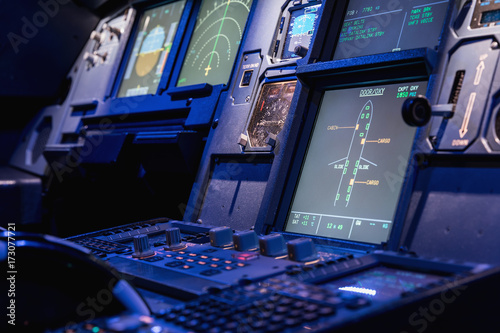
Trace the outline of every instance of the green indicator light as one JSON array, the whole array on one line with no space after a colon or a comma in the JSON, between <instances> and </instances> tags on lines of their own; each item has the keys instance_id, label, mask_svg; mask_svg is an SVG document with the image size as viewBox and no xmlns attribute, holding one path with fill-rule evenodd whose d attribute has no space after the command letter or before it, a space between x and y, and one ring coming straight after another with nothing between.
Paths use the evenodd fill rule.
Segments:
<instances>
[{"instance_id":1,"label":"green indicator light","mask_svg":"<svg viewBox=\"0 0 500 333\"><path fill-rule=\"evenodd\" d=\"M352 188L352 186L349 186L347 190L348 193L350 193Z\"/></svg>"},{"instance_id":2,"label":"green indicator light","mask_svg":"<svg viewBox=\"0 0 500 333\"><path fill-rule=\"evenodd\" d=\"M347 168L344 168L343 173L344 174L346 174L347 170Z\"/></svg>"},{"instance_id":3,"label":"green indicator light","mask_svg":"<svg viewBox=\"0 0 500 333\"><path fill-rule=\"evenodd\" d=\"M336 196L336 200L339 200L340 194L337 194Z\"/></svg>"},{"instance_id":4,"label":"green indicator light","mask_svg":"<svg viewBox=\"0 0 500 333\"><path fill-rule=\"evenodd\" d=\"M370 106L368 104L365 108L365 110L369 110L370 108Z\"/></svg>"},{"instance_id":5,"label":"green indicator light","mask_svg":"<svg viewBox=\"0 0 500 333\"><path fill-rule=\"evenodd\" d=\"M361 119L364 119L365 118L365 114L362 114L361 117Z\"/></svg>"},{"instance_id":6,"label":"green indicator light","mask_svg":"<svg viewBox=\"0 0 500 333\"><path fill-rule=\"evenodd\" d=\"M357 172L357 168L356 167L353 171L353 173L355 176Z\"/></svg>"},{"instance_id":7,"label":"green indicator light","mask_svg":"<svg viewBox=\"0 0 500 333\"><path fill-rule=\"evenodd\" d=\"M362 137L364 137L364 133L362 131L359 136Z\"/></svg>"},{"instance_id":8,"label":"green indicator light","mask_svg":"<svg viewBox=\"0 0 500 333\"><path fill-rule=\"evenodd\" d=\"M366 115L366 119L368 119L370 117L370 113L367 113Z\"/></svg>"},{"instance_id":9,"label":"green indicator light","mask_svg":"<svg viewBox=\"0 0 500 333\"><path fill-rule=\"evenodd\" d=\"M100 328L99 330L99 327L96 326L92 328L92 332L96 333L99 332Z\"/></svg>"},{"instance_id":10,"label":"green indicator light","mask_svg":"<svg viewBox=\"0 0 500 333\"><path fill-rule=\"evenodd\" d=\"M370 124L367 124L365 128L367 130L369 130Z\"/></svg>"},{"instance_id":11,"label":"green indicator light","mask_svg":"<svg viewBox=\"0 0 500 333\"><path fill-rule=\"evenodd\" d=\"M339 225L338 228L338 230L342 230L343 229L343 225Z\"/></svg>"},{"instance_id":12,"label":"green indicator light","mask_svg":"<svg viewBox=\"0 0 500 333\"><path fill-rule=\"evenodd\" d=\"M350 195L347 195L346 197L346 201L349 201L350 199Z\"/></svg>"},{"instance_id":13,"label":"green indicator light","mask_svg":"<svg viewBox=\"0 0 500 333\"><path fill-rule=\"evenodd\" d=\"M345 167L348 167L349 163L349 160L346 160Z\"/></svg>"},{"instance_id":14,"label":"green indicator light","mask_svg":"<svg viewBox=\"0 0 500 333\"><path fill-rule=\"evenodd\" d=\"M359 165L360 161L358 159L355 164L356 169Z\"/></svg>"}]
</instances>

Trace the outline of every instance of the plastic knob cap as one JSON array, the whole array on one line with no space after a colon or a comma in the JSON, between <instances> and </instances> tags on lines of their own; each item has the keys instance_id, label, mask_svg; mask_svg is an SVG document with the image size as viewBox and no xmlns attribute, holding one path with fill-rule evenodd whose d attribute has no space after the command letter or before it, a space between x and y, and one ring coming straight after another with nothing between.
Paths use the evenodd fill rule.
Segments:
<instances>
[{"instance_id":1,"label":"plastic knob cap","mask_svg":"<svg viewBox=\"0 0 500 333\"><path fill-rule=\"evenodd\" d=\"M308 238L300 238L289 241L287 244L287 247L290 260L301 262L314 260L317 259L317 255L314 243L313 243L312 239Z\"/></svg>"},{"instance_id":2,"label":"plastic knob cap","mask_svg":"<svg viewBox=\"0 0 500 333\"><path fill-rule=\"evenodd\" d=\"M299 45L294 48L294 53L298 56L303 58L307 55L308 49L308 48L304 46Z\"/></svg>"},{"instance_id":3,"label":"plastic knob cap","mask_svg":"<svg viewBox=\"0 0 500 333\"><path fill-rule=\"evenodd\" d=\"M150 248L149 239L148 235L145 234L141 235L134 236L133 240L134 252L131 257L137 258L141 258L151 256L155 254L155 252Z\"/></svg>"},{"instance_id":4,"label":"plastic knob cap","mask_svg":"<svg viewBox=\"0 0 500 333\"><path fill-rule=\"evenodd\" d=\"M408 125L420 127L425 125L429 122L432 115L432 108L427 98L423 96L419 96L415 97L411 97L406 99L402 106L402 115L404 120Z\"/></svg>"},{"instance_id":5,"label":"plastic knob cap","mask_svg":"<svg viewBox=\"0 0 500 333\"><path fill-rule=\"evenodd\" d=\"M172 228L165 229L166 244L167 245L163 248L168 251L174 251L186 248L186 246L182 241L180 230L179 228L174 227Z\"/></svg>"},{"instance_id":6,"label":"plastic knob cap","mask_svg":"<svg viewBox=\"0 0 500 333\"><path fill-rule=\"evenodd\" d=\"M271 234L259 237L260 253L265 256L275 257L287 254L286 253L286 246L284 238L281 234Z\"/></svg>"},{"instance_id":7,"label":"plastic knob cap","mask_svg":"<svg viewBox=\"0 0 500 333\"><path fill-rule=\"evenodd\" d=\"M233 240L234 246L237 251L246 251L255 250L259 247L257 234L253 230L249 230L247 231L239 231L233 234Z\"/></svg>"},{"instance_id":8,"label":"plastic knob cap","mask_svg":"<svg viewBox=\"0 0 500 333\"><path fill-rule=\"evenodd\" d=\"M209 232L210 244L215 247L228 247L233 245L233 232L231 228L229 227L219 227L215 228L211 228Z\"/></svg>"}]
</instances>

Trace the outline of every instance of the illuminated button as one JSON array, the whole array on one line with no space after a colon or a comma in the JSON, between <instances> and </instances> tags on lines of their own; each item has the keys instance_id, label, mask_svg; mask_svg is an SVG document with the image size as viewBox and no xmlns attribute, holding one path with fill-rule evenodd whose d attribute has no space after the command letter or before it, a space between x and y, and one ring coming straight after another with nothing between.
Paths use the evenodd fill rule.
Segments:
<instances>
[{"instance_id":1,"label":"illuminated button","mask_svg":"<svg viewBox=\"0 0 500 333\"><path fill-rule=\"evenodd\" d=\"M210 260L217 262L221 261L221 259L219 258L213 258Z\"/></svg>"},{"instance_id":2,"label":"illuminated button","mask_svg":"<svg viewBox=\"0 0 500 333\"><path fill-rule=\"evenodd\" d=\"M189 253L188 255L192 257L194 257L198 255L195 253Z\"/></svg>"},{"instance_id":3,"label":"illuminated button","mask_svg":"<svg viewBox=\"0 0 500 333\"><path fill-rule=\"evenodd\" d=\"M205 265L208 263L204 261L198 261L197 264L201 265Z\"/></svg>"},{"instance_id":4,"label":"illuminated button","mask_svg":"<svg viewBox=\"0 0 500 333\"><path fill-rule=\"evenodd\" d=\"M206 255L205 255L201 255L200 258L203 259L207 259L211 257Z\"/></svg>"},{"instance_id":5,"label":"illuminated button","mask_svg":"<svg viewBox=\"0 0 500 333\"><path fill-rule=\"evenodd\" d=\"M230 266L225 266L224 269L228 271L231 270L236 269L234 267Z\"/></svg>"},{"instance_id":6,"label":"illuminated button","mask_svg":"<svg viewBox=\"0 0 500 333\"><path fill-rule=\"evenodd\" d=\"M182 260L185 258L181 256L177 256L177 257L174 258L178 260Z\"/></svg>"},{"instance_id":7,"label":"illuminated button","mask_svg":"<svg viewBox=\"0 0 500 333\"><path fill-rule=\"evenodd\" d=\"M188 265L184 265L180 268L185 269L190 269L194 267L189 265Z\"/></svg>"},{"instance_id":8,"label":"illuminated button","mask_svg":"<svg viewBox=\"0 0 500 333\"><path fill-rule=\"evenodd\" d=\"M238 260L245 261L256 259L259 257L259 254L254 252L249 252L251 253L241 253L233 254L232 257Z\"/></svg>"},{"instance_id":9,"label":"illuminated button","mask_svg":"<svg viewBox=\"0 0 500 333\"><path fill-rule=\"evenodd\" d=\"M227 264L231 264L234 262L230 260L225 260L224 263Z\"/></svg>"},{"instance_id":10,"label":"illuminated button","mask_svg":"<svg viewBox=\"0 0 500 333\"><path fill-rule=\"evenodd\" d=\"M210 264L210 267L215 268L219 267L221 265L217 264Z\"/></svg>"},{"instance_id":11,"label":"illuminated button","mask_svg":"<svg viewBox=\"0 0 500 333\"><path fill-rule=\"evenodd\" d=\"M249 264L243 263L237 263L236 266L240 267L244 267L248 265Z\"/></svg>"},{"instance_id":12,"label":"illuminated button","mask_svg":"<svg viewBox=\"0 0 500 333\"><path fill-rule=\"evenodd\" d=\"M190 258L185 261L190 262L192 262L190 263L195 262L195 260Z\"/></svg>"}]
</instances>

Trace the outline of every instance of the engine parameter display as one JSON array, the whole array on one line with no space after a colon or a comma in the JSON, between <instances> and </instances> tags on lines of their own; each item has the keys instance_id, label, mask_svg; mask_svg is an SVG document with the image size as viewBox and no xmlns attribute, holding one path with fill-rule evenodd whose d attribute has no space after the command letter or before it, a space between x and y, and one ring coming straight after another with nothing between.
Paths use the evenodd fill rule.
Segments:
<instances>
[{"instance_id":1,"label":"engine parameter display","mask_svg":"<svg viewBox=\"0 0 500 333\"><path fill-rule=\"evenodd\" d=\"M387 241L391 231L397 206L405 175L416 130L405 124L401 115L401 107L406 98L412 96L425 95L427 82L409 83L334 90L325 91L308 146L288 214L285 231L296 233L377 244Z\"/></svg>"},{"instance_id":2,"label":"engine parameter display","mask_svg":"<svg viewBox=\"0 0 500 333\"><path fill-rule=\"evenodd\" d=\"M208 83L212 85L227 83L242 39L246 23L253 0L203 0L199 12L192 37L190 41L186 55L183 62L178 81L176 86L186 86L203 83Z\"/></svg>"},{"instance_id":3,"label":"engine parameter display","mask_svg":"<svg viewBox=\"0 0 500 333\"><path fill-rule=\"evenodd\" d=\"M129 57L125 71L118 93L117 97L125 97L150 94L155 94L162 76L165 64L169 55L172 45L185 4L186 0L182 0L146 10L143 13L137 28L137 32L133 43L133 49Z\"/></svg>"},{"instance_id":4,"label":"engine parameter display","mask_svg":"<svg viewBox=\"0 0 500 333\"><path fill-rule=\"evenodd\" d=\"M447 10L449 1L409 0L394 1L374 0L351 0L348 6L335 51L334 60L391 52L419 48L435 48L438 44Z\"/></svg>"}]
</instances>

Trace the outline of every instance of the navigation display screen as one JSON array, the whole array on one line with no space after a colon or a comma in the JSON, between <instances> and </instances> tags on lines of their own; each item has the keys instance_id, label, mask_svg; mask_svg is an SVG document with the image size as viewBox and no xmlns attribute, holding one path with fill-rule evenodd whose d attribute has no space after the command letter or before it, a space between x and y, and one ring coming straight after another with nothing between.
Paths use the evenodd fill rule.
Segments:
<instances>
[{"instance_id":1,"label":"navigation display screen","mask_svg":"<svg viewBox=\"0 0 500 333\"><path fill-rule=\"evenodd\" d=\"M409 0L392 1L382 0L351 0L348 6L333 59L335 60L419 48L427 47L432 49L437 46L442 30L448 6L449 1Z\"/></svg>"},{"instance_id":2,"label":"navigation display screen","mask_svg":"<svg viewBox=\"0 0 500 333\"><path fill-rule=\"evenodd\" d=\"M285 231L296 233L377 244L387 241L391 231L416 129L405 124L401 115L401 107L406 98L412 96L425 95L427 82L415 82L413 83L395 84L325 91L323 98L309 142L286 222Z\"/></svg>"},{"instance_id":3,"label":"navigation display screen","mask_svg":"<svg viewBox=\"0 0 500 333\"><path fill-rule=\"evenodd\" d=\"M202 0L201 7L196 22L195 28L185 57L182 66L178 81L177 86L185 86L203 83L208 83L212 85L223 84L227 83L242 39L246 23L253 0Z\"/></svg>"},{"instance_id":4,"label":"navigation display screen","mask_svg":"<svg viewBox=\"0 0 500 333\"><path fill-rule=\"evenodd\" d=\"M291 11L290 21L286 36L285 43L283 50L282 59L288 59L298 57L294 52L295 48L300 45L304 47L309 48L316 25L318 17L318 12L322 4L317 4L317 5L305 7Z\"/></svg>"},{"instance_id":5,"label":"navigation display screen","mask_svg":"<svg viewBox=\"0 0 500 333\"><path fill-rule=\"evenodd\" d=\"M138 27L138 31L133 42L133 49L128 59L126 68L118 93L117 97L125 97L149 94L156 94L157 89L171 48L186 1L182 0L146 10L142 15Z\"/></svg>"}]
</instances>

